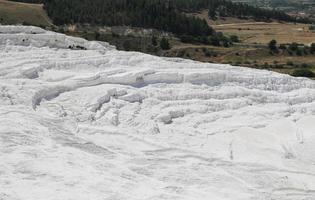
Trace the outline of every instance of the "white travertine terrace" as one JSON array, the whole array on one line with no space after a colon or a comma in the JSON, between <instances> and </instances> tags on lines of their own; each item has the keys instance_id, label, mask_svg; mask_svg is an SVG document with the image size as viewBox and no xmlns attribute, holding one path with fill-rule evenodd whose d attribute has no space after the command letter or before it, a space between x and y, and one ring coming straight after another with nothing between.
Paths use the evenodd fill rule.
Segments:
<instances>
[{"instance_id":1,"label":"white travertine terrace","mask_svg":"<svg viewBox=\"0 0 315 200\"><path fill-rule=\"evenodd\" d=\"M106 43L92 42L47 31L35 27L13 26L0 26L0 200L89 200L158 200L162 199L183 200L315 200L315 82L304 78L296 78L272 72L224 65L203 63L175 58L161 58L140 53L119 51Z\"/></svg>"}]
</instances>

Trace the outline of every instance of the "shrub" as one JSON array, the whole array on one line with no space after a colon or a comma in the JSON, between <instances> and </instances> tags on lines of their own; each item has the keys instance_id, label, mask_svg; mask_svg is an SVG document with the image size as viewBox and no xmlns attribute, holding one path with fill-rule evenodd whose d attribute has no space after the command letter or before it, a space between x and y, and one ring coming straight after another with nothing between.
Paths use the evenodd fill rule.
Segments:
<instances>
[{"instance_id":1,"label":"shrub","mask_svg":"<svg viewBox=\"0 0 315 200\"><path fill-rule=\"evenodd\" d=\"M162 50L169 50L170 49L170 45L168 39L164 38L163 38L162 39L160 42L160 46Z\"/></svg>"},{"instance_id":2,"label":"shrub","mask_svg":"<svg viewBox=\"0 0 315 200\"><path fill-rule=\"evenodd\" d=\"M151 41L151 42L153 46L157 46L158 44L157 37L156 36L152 36Z\"/></svg>"},{"instance_id":3,"label":"shrub","mask_svg":"<svg viewBox=\"0 0 315 200\"><path fill-rule=\"evenodd\" d=\"M269 65L266 61L264 64L264 68L268 68L269 66Z\"/></svg>"},{"instance_id":4,"label":"shrub","mask_svg":"<svg viewBox=\"0 0 315 200\"><path fill-rule=\"evenodd\" d=\"M112 32L112 37L115 38L119 38L121 36L119 34Z\"/></svg>"},{"instance_id":5,"label":"shrub","mask_svg":"<svg viewBox=\"0 0 315 200\"><path fill-rule=\"evenodd\" d=\"M301 66L302 68L306 68L310 66L306 63L302 63Z\"/></svg>"},{"instance_id":6,"label":"shrub","mask_svg":"<svg viewBox=\"0 0 315 200\"><path fill-rule=\"evenodd\" d=\"M206 57L211 57L212 55L210 51L208 51L204 53Z\"/></svg>"},{"instance_id":7,"label":"shrub","mask_svg":"<svg viewBox=\"0 0 315 200\"><path fill-rule=\"evenodd\" d=\"M288 47L284 44L280 44L279 49L284 50L288 49L286 48Z\"/></svg>"},{"instance_id":8,"label":"shrub","mask_svg":"<svg viewBox=\"0 0 315 200\"><path fill-rule=\"evenodd\" d=\"M238 37L239 36L233 35L229 37L231 38L230 39L232 42L239 43L240 41Z\"/></svg>"},{"instance_id":9,"label":"shrub","mask_svg":"<svg viewBox=\"0 0 315 200\"><path fill-rule=\"evenodd\" d=\"M243 63L248 65L252 63L249 61L246 61Z\"/></svg>"},{"instance_id":10,"label":"shrub","mask_svg":"<svg viewBox=\"0 0 315 200\"><path fill-rule=\"evenodd\" d=\"M306 47L303 48L303 51L304 55L308 55L310 51L310 48L306 46Z\"/></svg>"},{"instance_id":11,"label":"shrub","mask_svg":"<svg viewBox=\"0 0 315 200\"><path fill-rule=\"evenodd\" d=\"M228 41L223 41L223 46L227 48L228 47L230 47L231 43Z\"/></svg>"},{"instance_id":12,"label":"shrub","mask_svg":"<svg viewBox=\"0 0 315 200\"><path fill-rule=\"evenodd\" d=\"M133 50L132 46L132 42L128 40L124 41L122 45L124 50L126 51L130 51Z\"/></svg>"},{"instance_id":13,"label":"shrub","mask_svg":"<svg viewBox=\"0 0 315 200\"><path fill-rule=\"evenodd\" d=\"M99 32L97 30L96 32L95 30L94 35L95 40L100 40L100 36L101 36Z\"/></svg>"},{"instance_id":14,"label":"shrub","mask_svg":"<svg viewBox=\"0 0 315 200\"><path fill-rule=\"evenodd\" d=\"M294 53L290 50L288 50L289 55L292 56Z\"/></svg>"},{"instance_id":15,"label":"shrub","mask_svg":"<svg viewBox=\"0 0 315 200\"><path fill-rule=\"evenodd\" d=\"M298 48L296 52L297 56L303 56L303 50L300 48Z\"/></svg>"},{"instance_id":16,"label":"shrub","mask_svg":"<svg viewBox=\"0 0 315 200\"><path fill-rule=\"evenodd\" d=\"M271 40L268 45L269 49L273 52L276 52L278 50L277 45L277 41L275 40Z\"/></svg>"},{"instance_id":17,"label":"shrub","mask_svg":"<svg viewBox=\"0 0 315 200\"><path fill-rule=\"evenodd\" d=\"M311 78L309 77L314 77L315 73L308 69L303 68L305 69L297 69L293 71L291 75L297 77L306 77Z\"/></svg>"},{"instance_id":18,"label":"shrub","mask_svg":"<svg viewBox=\"0 0 315 200\"><path fill-rule=\"evenodd\" d=\"M291 43L289 46L289 49L292 51L297 51L299 46L298 44L294 42L295 43Z\"/></svg>"},{"instance_id":19,"label":"shrub","mask_svg":"<svg viewBox=\"0 0 315 200\"><path fill-rule=\"evenodd\" d=\"M186 53L186 50L184 49L179 51L178 50L177 55L179 57L184 57Z\"/></svg>"},{"instance_id":20,"label":"shrub","mask_svg":"<svg viewBox=\"0 0 315 200\"><path fill-rule=\"evenodd\" d=\"M312 43L310 47L310 53L314 54L315 52L315 43Z\"/></svg>"},{"instance_id":21,"label":"shrub","mask_svg":"<svg viewBox=\"0 0 315 200\"><path fill-rule=\"evenodd\" d=\"M216 55L217 54L208 49L206 49L203 51L205 56L208 57L214 56L215 58Z\"/></svg>"},{"instance_id":22,"label":"shrub","mask_svg":"<svg viewBox=\"0 0 315 200\"><path fill-rule=\"evenodd\" d=\"M287 61L286 65L287 64L289 66L294 66L294 63L291 61Z\"/></svg>"},{"instance_id":23,"label":"shrub","mask_svg":"<svg viewBox=\"0 0 315 200\"><path fill-rule=\"evenodd\" d=\"M212 36L214 37L209 37L210 44L216 46L220 46L220 41L218 37L216 36Z\"/></svg>"}]
</instances>

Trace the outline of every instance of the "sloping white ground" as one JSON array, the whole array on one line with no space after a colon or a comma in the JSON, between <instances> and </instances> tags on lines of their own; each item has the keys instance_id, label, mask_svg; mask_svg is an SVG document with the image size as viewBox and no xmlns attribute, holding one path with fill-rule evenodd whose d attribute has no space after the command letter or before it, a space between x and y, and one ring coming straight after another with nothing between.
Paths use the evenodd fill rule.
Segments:
<instances>
[{"instance_id":1,"label":"sloping white ground","mask_svg":"<svg viewBox=\"0 0 315 200\"><path fill-rule=\"evenodd\" d=\"M267 71L262 71L225 65L205 64L186 60L161 58L133 52L121 52L104 43L91 42L54 33L31 27L20 27L0 26L0 200L158 200L162 199L177 200L267 200L271 199L294 200L315 200L315 81L300 79ZM88 50L70 50L69 46L86 48Z\"/></svg>"}]
</instances>

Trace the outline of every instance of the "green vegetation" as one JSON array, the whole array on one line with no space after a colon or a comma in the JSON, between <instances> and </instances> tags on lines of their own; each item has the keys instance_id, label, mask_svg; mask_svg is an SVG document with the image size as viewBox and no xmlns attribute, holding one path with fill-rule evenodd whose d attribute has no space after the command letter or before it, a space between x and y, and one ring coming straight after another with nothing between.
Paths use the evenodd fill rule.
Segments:
<instances>
[{"instance_id":1,"label":"green vegetation","mask_svg":"<svg viewBox=\"0 0 315 200\"><path fill-rule=\"evenodd\" d=\"M159 45L158 44L158 40L157 37L153 35L152 38L151 42L152 40L152 45L155 46Z\"/></svg>"},{"instance_id":2,"label":"green vegetation","mask_svg":"<svg viewBox=\"0 0 315 200\"><path fill-rule=\"evenodd\" d=\"M39 4L43 3L44 0L9 0L12 1L18 2L29 3L34 3Z\"/></svg>"},{"instance_id":3,"label":"green vegetation","mask_svg":"<svg viewBox=\"0 0 315 200\"><path fill-rule=\"evenodd\" d=\"M297 77L306 77L310 78L315 76L314 72L308 69L295 69L291 75Z\"/></svg>"},{"instance_id":4,"label":"green vegetation","mask_svg":"<svg viewBox=\"0 0 315 200\"><path fill-rule=\"evenodd\" d=\"M275 40L271 40L268 45L269 48L271 53L279 54L279 53L283 54L287 54L291 56L303 56L311 54L315 54L315 43L313 43L309 46L307 46L303 44L299 44L295 42L293 42L289 44L280 44L279 48L277 45L277 41Z\"/></svg>"},{"instance_id":5,"label":"green vegetation","mask_svg":"<svg viewBox=\"0 0 315 200\"><path fill-rule=\"evenodd\" d=\"M240 41L238 37L239 36L233 35L231 35L230 38L231 42L235 43L239 43Z\"/></svg>"},{"instance_id":6,"label":"green vegetation","mask_svg":"<svg viewBox=\"0 0 315 200\"><path fill-rule=\"evenodd\" d=\"M96 25L118 26L123 25L128 26L148 28L154 28L165 31L171 32L177 35L189 35L194 37L209 36L214 34L214 30L207 25L206 21L195 17L189 17L175 9L171 3L167 3L163 0L96 0L91 1L89 0L45 0L45 8L48 14L53 20L55 24L59 25L73 23L88 23Z\"/></svg>"},{"instance_id":7,"label":"green vegetation","mask_svg":"<svg viewBox=\"0 0 315 200\"><path fill-rule=\"evenodd\" d=\"M171 0L167 1L163 0L92 0L44 0L45 9L55 24L59 25L79 23L79 24L88 23L92 25L122 26L128 26L148 28L153 28L173 33L182 39L183 42L210 44L218 46L221 45L227 47L231 45L231 40L216 32L209 26L205 20L184 14L189 13L196 12L207 9L209 10L209 17L213 18L231 16L242 18L252 18L259 21L269 21L272 19L295 22L298 20L280 11L259 9L245 4L235 3L223 0Z\"/></svg>"},{"instance_id":8,"label":"green vegetation","mask_svg":"<svg viewBox=\"0 0 315 200\"><path fill-rule=\"evenodd\" d=\"M162 50L169 50L170 49L170 45L168 39L164 38L163 37L160 43L160 46Z\"/></svg>"},{"instance_id":9,"label":"green vegetation","mask_svg":"<svg viewBox=\"0 0 315 200\"><path fill-rule=\"evenodd\" d=\"M228 0L167 0L116 0L114 1L108 0L37 0L11 0L15 1L33 3L44 3L49 14L57 24L72 23L89 23L102 24L119 23L119 25L126 25L132 23L137 23L133 21L147 13L149 15L143 16L147 19L142 19L140 23L142 25L158 26L160 25L148 22L157 17L163 18L164 23L167 23L167 16L161 15L161 9L165 9L163 13L171 13L179 17L181 12L189 12L187 13L198 12L204 10L209 10L208 14L210 18L215 19L222 17L251 18L260 21L269 21L272 19L291 22L297 22L308 23L312 21L307 18L298 18L292 17L284 12L277 10L264 9L242 3L234 3ZM112 14L116 12L117 16L113 18Z\"/></svg>"},{"instance_id":10,"label":"green vegetation","mask_svg":"<svg viewBox=\"0 0 315 200\"><path fill-rule=\"evenodd\" d=\"M270 41L268 45L271 52L277 52L278 51L277 42L277 41L273 39L273 40Z\"/></svg>"},{"instance_id":11,"label":"green vegetation","mask_svg":"<svg viewBox=\"0 0 315 200\"><path fill-rule=\"evenodd\" d=\"M268 21L272 19L287 21L303 21L308 19L297 19L288 15L281 11L266 9L257 8L257 7L242 3L234 3L230 1L226 0L171 0L175 8L182 11L191 12L201 11L202 10L207 9L209 10L208 14L210 18L215 19L219 17L227 17L248 18L252 18L258 21Z\"/></svg>"},{"instance_id":12,"label":"green vegetation","mask_svg":"<svg viewBox=\"0 0 315 200\"><path fill-rule=\"evenodd\" d=\"M315 43L312 43L310 47L310 52L311 54L315 54Z\"/></svg>"}]
</instances>

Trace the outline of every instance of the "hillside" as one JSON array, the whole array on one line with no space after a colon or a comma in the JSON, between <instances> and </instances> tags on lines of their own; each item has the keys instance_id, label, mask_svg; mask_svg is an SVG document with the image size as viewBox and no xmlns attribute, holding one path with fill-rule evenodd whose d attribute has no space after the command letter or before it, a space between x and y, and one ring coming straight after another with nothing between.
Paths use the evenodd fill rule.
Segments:
<instances>
[{"instance_id":1,"label":"hillside","mask_svg":"<svg viewBox=\"0 0 315 200\"><path fill-rule=\"evenodd\" d=\"M52 24L51 20L48 17L41 4L32 4L24 3L12 2L4 0L0 0L0 23L3 24L29 24L46 27L47 26L51 26Z\"/></svg>"},{"instance_id":2,"label":"hillside","mask_svg":"<svg viewBox=\"0 0 315 200\"><path fill-rule=\"evenodd\" d=\"M257 22L254 18L250 17L242 18L221 16L220 18L214 19L208 18L209 10L203 10L199 12L192 12L204 7L202 4L197 4L189 10L187 9L190 4L179 5L183 10L185 16L178 20L184 20L186 23L181 23L171 20L164 24L178 30L184 30L173 34L156 29L125 26L108 26L93 24L77 24L54 26L48 28L70 35L84 38L90 40L99 40L109 42L121 50L138 51L160 56L177 57L185 58L205 62L210 62L228 64L270 70L287 74L295 75L297 71L304 71L307 77L315 77L315 61L314 52L309 51L311 44L315 42L315 33L312 25L306 24L273 21L271 22ZM29 4L14 2L7 2L2 0L3 5L11 5L1 7L4 24L11 21L9 24L36 24L51 23L40 4ZM286 48L276 53L270 52L268 44L273 38L278 42L277 46ZM163 38L167 38L169 44L165 48L161 48L161 42ZM298 43L298 47L293 51L289 50L289 46L294 43ZM29 8L35 8L41 13L38 15ZM175 23L182 28L177 29L172 23ZM205 35L203 30L208 30L210 35ZM186 21L187 17L196 19ZM196 29L192 28L192 24L196 25ZM68 2L76 3L76 0L73 0ZM113 15L113 19L120 15ZM148 17L140 17L144 20ZM10 19L14 17L14 23ZM178 0L177 2L187 2ZM59 16L63 19L63 14ZM172 20L174 16L168 18ZM4 17L3 13L7 13Z\"/></svg>"},{"instance_id":3,"label":"hillside","mask_svg":"<svg viewBox=\"0 0 315 200\"><path fill-rule=\"evenodd\" d=\"M207 9L209 10L208 16L213 19L224 17L252 18L259 21L278 20L293 22L303 21L303 19L297 19L288 15L283 12L275 10L263 9L245 4L222 0L196 0L192 1L188 0L172 0L168 1L162 0L118 0L114 2L109 0L96 0L92 2L85 0L45 0L44 3L49 16L54 20L56 24L77 23L91 23L101 25L128 25L144 27L150 26L152 28L162 28L162 30L166 30L166 28L170 28L167 20L167 16L173 16L172 20L175 26L181 16L180 12L188 12L188 13L201 11ZM160 21L164 22L164 27L161 26ZM185 22L182 26L186 26ZM140 18L145 16L147 18Z\"/></svg>"},{"instance_id":4,"label":"hillside","mask_svg":"<svg viewBox=\"0 0 315 200\"><path fill-rule=\"evenodd\" d=\"M272 200L310 200L315 198L315 135L315 82L304 78L296 78L268 71L237 67L226 65L203 63L176 58L157 57L135 52L117 51L106 43L90 42L80 38L75 38L33 27L13 26L0 26L0 50L0 60L0 200L32 200L37 199L54 200L58 199L93 200L115 199L124 200L167 200L171 199L190 200L251 200L255 199Z\"/></svg>"},{"instance_id":5,"label":"hillside","mask_svg":"<svg viewBox=\"0 0 315 200\"><path fill-rule=\"evenodd\" d=\"M153 28L174 33L176 35L200 42L207 39L207 36L211 36L215 35L211 27L206 25L206 20L187 15L189 13L200 12L204 10L208 10L208 14L207 18L215 19L226 17L250 18L259 21L266 21L277 20L291 22L310 22L310 20L306 19L292 17L283 12L274 10L263 9L239 3L232 3L231 1L219 0L197 0L193 1L185 0L172 0L168 1L162 0L119 0L115 1L107 0L96 0L92 1L86 0L45 0L44 3L46 11L55 24L61 25L68 24L81 24L88 23L93 25L106 26L129 26L147 28Z\"/></svg>"}]
</instances>

